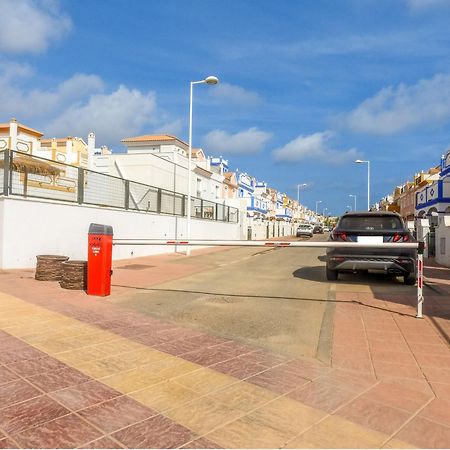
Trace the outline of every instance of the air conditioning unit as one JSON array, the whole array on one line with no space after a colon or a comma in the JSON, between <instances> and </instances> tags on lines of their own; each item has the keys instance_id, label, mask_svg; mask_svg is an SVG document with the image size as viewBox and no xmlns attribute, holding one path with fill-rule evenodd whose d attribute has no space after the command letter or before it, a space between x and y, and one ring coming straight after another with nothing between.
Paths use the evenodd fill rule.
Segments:
<instances>
[{"instance_id":1,"label":"air conditioning unit","mask_svg":"<svg viewBox=\"0 0 450 450\"><path fill-rule=\"evenodd\" d=\"M444 225L444 226L449 227L450 227L450 215L446 215L442 217Z\"/></svg>"}]
</instances>

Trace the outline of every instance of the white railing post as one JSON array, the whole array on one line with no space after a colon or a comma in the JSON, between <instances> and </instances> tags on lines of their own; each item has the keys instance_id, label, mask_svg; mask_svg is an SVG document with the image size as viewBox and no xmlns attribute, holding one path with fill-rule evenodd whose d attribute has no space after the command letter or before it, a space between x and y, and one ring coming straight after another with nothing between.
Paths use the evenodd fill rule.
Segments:
<instances>
[{"instance_id":1,"label":"white railing post","mask_svg":"<svg viewBox=\"0 0 450 450\"><path fill-rule=\"evenodd\" d=\"M423 304L424 300L423 293L423 263L424 243L425 242L421 241L417 250L417 313L416 318L423 318Z\"/></svg>"}]
</instances>

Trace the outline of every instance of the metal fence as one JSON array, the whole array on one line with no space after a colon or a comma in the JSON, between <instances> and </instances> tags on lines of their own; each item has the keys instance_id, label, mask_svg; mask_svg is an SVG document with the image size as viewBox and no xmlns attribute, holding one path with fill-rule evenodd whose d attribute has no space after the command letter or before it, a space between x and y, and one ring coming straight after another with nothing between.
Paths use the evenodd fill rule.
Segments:
<instances>
[{"instance_id":1,"label":"metal fence","mask_svg":"<svg viewBox=\"0 0 450 450\"><path fill-rule=\"evenodd\" d=\"M0 150L0 195L13 195L25 197L59 200L80 204L85 204L170 215L185 216L187 209L187 196L183 194L74 166L10 150ZM239 212L236 208L194 197L192 197L191 217L226 222L237 223L239 219Z\"/></svg>"}]
</instances>

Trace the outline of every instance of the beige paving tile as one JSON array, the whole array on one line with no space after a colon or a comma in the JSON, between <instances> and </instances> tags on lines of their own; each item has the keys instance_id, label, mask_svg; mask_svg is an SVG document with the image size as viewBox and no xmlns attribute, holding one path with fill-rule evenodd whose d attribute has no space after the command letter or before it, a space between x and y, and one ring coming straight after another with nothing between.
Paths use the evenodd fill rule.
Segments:
<instances>
[{"instance_id":1,"label":"beige paving tile","mask_svg":"<svg viewBox=\"0 0 450 450\"><path fill-rule=\"evenodd\" d=\"M147 406L160 412L163 412L170 409L178 408L186 403L199 398L200 395L173 381L167 381L169 382L164 382L137 392L130 394L130 397Z\"/></svg>"},{"instance_id":2,"label":"beige paving tile","mask_svg":"<svg viewBox=\"0 0 450 450\"><path fill-rule=\"evenodd\" d=\"M182 376L202 369L202 366L184 360L180 358L174 357L168 357L168 358L158 361L154 363L146 364L143 367L148 370L153 372L159 376L167 380L172 379L176 379Z\"/></svg>"},{"instance_id":3,"label":"beige paving tile","mask_svg":"<svg viewBox=\"0 0 450 450\"><path fill-rule=\"evenodd\" d=\"M224 448L280 448L289 440L289 434L284 433L279 430L265 426L253 421L247 417L243 417L214 431L206 436L206 438L215 442Z\"/></svg>"},{"instance_id":4,"label":"beige paving tile","mask_svg":"<svg viewBox=\"0 0 450 450\"><path fill-rule=\"evenodd\" d=\"M91 347L87 347L87 348L72 350L58 354L58 359L70 365L74 365L91 361L102 359L108 356L108 354L98 349L95 349Z\"/></svg>"},{"instance_id":5,"label":"beige paving tile","mask_svg":"<svg viewBox=\"0 0 450 450\"><path fill-rule=\"evenodd\" d=\"M166 411L164 415L170 418L176 422L192 430L198 434L205 434L227 422L231 421L243 414L240 411L234 410L209 397L202 397L178 408Z\"/></svg>"},{"instance_id":6,"label":"beige paving tile","mask_svg":"<svg viewBox=\"0 0 450 450\"><path fill-rule=\"evenodd\" d=\"M210 394L210 396L231 408L241 410L239 411L248 412L278 397L278 395L267 390L254 385L243 382L237 383L214 392Z\"/></svg>"},{"instance_id":7,"label":"beige paving tile","mask_svg":"<svg viewBox=\"0 0 450 450\"><path fill-rule=\"evenodd\" d=\"M130 368L150 364L156 365L160 363L175 359L175 358L169 355L162 353L158 351L146 348L142 346L134 350L131 348L129 352L119 354L112 357L125 361L129 364ZM125 344L121 346L125 349Z\"/></svg>"},{"instance_id":8,"label":"beige paving tile","mask_svg":"<svg viewBox=\"0 0 450 450\"><path fill-rule=\"evenodd\" d=\"M105 337L102 342L98 341L94 341L92 347L92 348L100 350L112 356L127 352L138 351L147 348L141 344L129 340L107 332L103 332L105 333ZM108 338L108 336L113 336L114 339Z\"/></svg>"},{"instance_id":9,"label":"beige paving tile","mask_svg":"<svg viewBox=\"0 0 450 450\"><path fill-rule=\"evenodd\" d=\"M325 419L294 439L288 442L285 448L378 448L387 440L388 436L368 429L360 426L349 421L335 416L330 416Z\"/></svg>"},{"instance_id":10,"label":"beige paving tile","mask_svg":"<svg viewBox=\"0 0 450 450\"><path fill-rule=\"evenodd\" d=\"M250 413L247 417L265 426L269 426L276 429L294 436L317 422L326 415L326 413L312 408L286 397L281 397L273 401Z\"/></svg>"},{"instance_id":11,"label":"beige paving tile","mask_svg":"<svg viewBox=\"0 0 450 450\"><path fill-rule=\"evenodd\" d=\"M410 449L419 448L410 444L399 439L394 438L390 440L381 448L388 449Z\"/></svg>"},{"instance_id":12,"label":"beige paving tile","mask_svg":"<svg viewBox=\"0 0 450 450\"><path fill-rule=\"evenodd\" d=\"M100 379L99 381L111 387L124 394L126 394L137 391L164 381L165 380L148 371L138 368L140 369L135 369L125 372L120 372Z\"/></svg>"},{"instance_id":13,"label":"beige paving tile","mask_svg":"<svg viewBox=\"0 0 450 450\"><path fill-rule=\"evenodd\" d=\"M219 373L207 368L202 369L182 376L176 379L177 382L194 391L202 394L206 394L230 384L237 382L235 378Z\"/></svg>"}]
</instances>

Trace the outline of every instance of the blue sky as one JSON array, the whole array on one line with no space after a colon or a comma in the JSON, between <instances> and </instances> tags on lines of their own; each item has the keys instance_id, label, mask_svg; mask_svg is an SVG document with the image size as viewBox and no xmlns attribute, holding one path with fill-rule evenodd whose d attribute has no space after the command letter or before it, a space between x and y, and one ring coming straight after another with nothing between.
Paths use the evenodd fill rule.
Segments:
<instances>
[{"instance_id":1,"label":"blue sky","mask_svg":"<svg viewBox=\"0 0 450 450\"><path fill-rule=\"evenodd\" d=\"M221 78L218 86L195 85L193 146L201 146L207 154L228 157L231 168L245 171L296 199L297 184L309 183L301 192L301 201L314 209L317 199L334 214L341 214L352 201L347 195L356 193L360 208L366 205L366 166L353 164L356 157L372 161L372 200L377 200L418 171L437 165L441 154L450 146L450 0L264 0L242 1L106 0L86 1L64 0L0 0L0 122L12 117L43 132L47 137L73 135L85 137L90 131L96 132L98 145L106 144L121 152L120 138L163 131L188 140L189 82L211 74Z\"/></svg>"}]
</instances>

